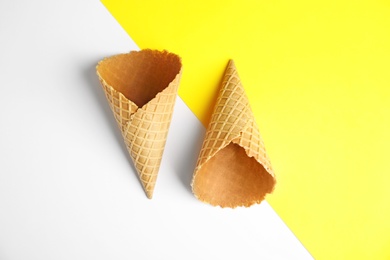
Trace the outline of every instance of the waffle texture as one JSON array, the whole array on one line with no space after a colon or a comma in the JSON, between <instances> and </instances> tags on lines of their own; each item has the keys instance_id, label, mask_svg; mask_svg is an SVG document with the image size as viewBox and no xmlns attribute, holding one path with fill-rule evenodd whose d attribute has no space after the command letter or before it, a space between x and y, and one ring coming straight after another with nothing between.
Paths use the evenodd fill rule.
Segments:
<instances>
[{"instance_id":1,"label":"waffle texture","mask_svg":"<svg viewBox=\"0 0 390 260\"><path fill-rule=\"evenodd\" d=\"M211 121L208 127L193 176L192 186L195 196L202 201L223 207L249 206L255 203L260 203L264 198L266 194L273 191L275 183L275 176L262 139L248 100L233 61L230 60L224 75L221 87L212 116Z\"/></svg>"},{"instance_id":2,"label":"waffle texture","mask_svg":"<svg viewBox=\"0 0 390 260\"><path fill-rule=\"evenodd\" d=\"M165 51L143 50L138 52L131 52L110 57L103 60L97 65L97 74L124 140L128 151L133 161L143 187L148 198L152 198L171 120L182 71L181 60L177 55Z\"/></svg>"}]
</instances>

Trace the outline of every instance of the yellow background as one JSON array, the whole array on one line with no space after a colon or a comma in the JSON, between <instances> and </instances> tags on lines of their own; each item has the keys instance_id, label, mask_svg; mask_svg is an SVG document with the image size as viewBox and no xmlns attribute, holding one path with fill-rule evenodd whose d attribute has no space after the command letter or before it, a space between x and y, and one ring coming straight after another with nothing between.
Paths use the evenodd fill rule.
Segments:
<instances>
[{"instance_id":1,"label":"yellow background","mask_svg":"<svg viewBox=\"0 0 390 260\"><path fill-rule=\"evenodd\" d=\"M233 57L248 95L277 176L278 184L273 195L268 196L267 200L309 251L317 259L390 259L390 89L390 1L229 1L139 1L103 0L104 4L140 47L166 49L183 57L184 71L179 95L206 126L219 83L228 60Z\"/></svg>"}]
</instances>

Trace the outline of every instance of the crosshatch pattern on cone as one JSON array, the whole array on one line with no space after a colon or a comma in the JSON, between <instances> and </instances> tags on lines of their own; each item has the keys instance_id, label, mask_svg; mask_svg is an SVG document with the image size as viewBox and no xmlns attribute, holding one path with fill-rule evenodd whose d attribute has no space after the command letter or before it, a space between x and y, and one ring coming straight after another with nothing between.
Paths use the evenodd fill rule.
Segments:
<instances>
[{"instance_id":1,"label":"crosshatch pattern on cone","mask_svg":"<svg viewBox=\"0 0 390 260\"><path fill-rule=\"evenodd\" d=\"M135 51L125 54L121 54L104 59L97 65L97 73L112 111L125 142L128 151L133 161L143 187L148 198L152 198L171 120L182 71L181 58L175 54L164 51L148 50Z\"/></svg>"},{"instance_id":2,"label":"crosshatch pattern on cone","mask_svg":"<svg viewBox=\"0 0 390 260\"><path fill-rule=\"evenodd\" d=\"M265 198L266 194L272 192L276 183L275 176L262 139L248 100L233 61L229 61L208 129L201 150L193 178L192 186L195 196L202 201L218 206L225 207L250 206L255 203L259 203Z\"/></svg>"}]
</instances>

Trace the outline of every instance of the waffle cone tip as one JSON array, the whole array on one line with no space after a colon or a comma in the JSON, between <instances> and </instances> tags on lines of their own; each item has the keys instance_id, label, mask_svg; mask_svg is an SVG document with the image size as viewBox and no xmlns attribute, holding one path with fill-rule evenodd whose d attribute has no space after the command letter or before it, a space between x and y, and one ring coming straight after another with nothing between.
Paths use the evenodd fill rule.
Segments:
<instances>
[{"instance_id":1,"label":"waffle cone tip","mask_svg":"<svg viewBox=\"0 0 390 260\"><path fill-rule=\"evenodd\" d=\"M153 197L153 191L145 191L146 195L148 199L152 199Z\"/></svg>"}]
</instances>

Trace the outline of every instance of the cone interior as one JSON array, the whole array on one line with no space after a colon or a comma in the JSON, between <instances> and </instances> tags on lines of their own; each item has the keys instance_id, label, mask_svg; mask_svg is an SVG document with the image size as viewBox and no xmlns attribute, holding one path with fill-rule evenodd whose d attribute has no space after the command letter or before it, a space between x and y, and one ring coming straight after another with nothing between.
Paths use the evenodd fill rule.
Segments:
<instances>
[{"instance_id":1,"label":"cone interior","mask_svg":"<svg viewBox=\"0 0 390 260\"><path fill-rule=\"evenodd\" d=\"M266 194L272 191L274 184L274 179L253 157L249 157L241 146L231 143L218 152L204 164L197 174L193 186L195 194L198 194L198 198L213 205L217 205L225 207L248 206L263 200Z\"/></svg>"},{"instance_id":2,"label":"cone interior","mask_svg":"<svg viewBox=\"0 0 390 260\"><path fill-rule=\"evenodd\" d=\"M129 52L131 53L117 55L106 59L101 62L97 68L98 72L108 85L112 86L116 91L120 92L128 99L135 103L138 107L142 107L155 97L160 92L164 90L175 78L180 71L181 67L181 63L180 59L177 55L164 51L162 52L150 50L144 50L137 52Z\"/></svg>"}]
</instances>

